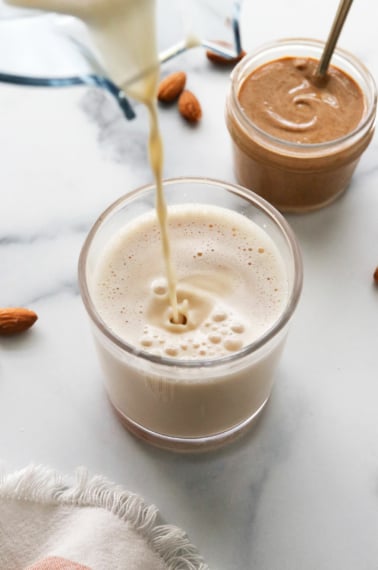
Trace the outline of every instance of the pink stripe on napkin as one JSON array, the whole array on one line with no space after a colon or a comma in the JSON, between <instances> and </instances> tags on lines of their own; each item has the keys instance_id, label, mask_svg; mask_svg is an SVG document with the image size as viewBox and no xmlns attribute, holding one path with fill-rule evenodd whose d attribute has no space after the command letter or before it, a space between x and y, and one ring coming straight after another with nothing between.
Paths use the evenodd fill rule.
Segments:
<instances>
[{"instance_id":1,"label":"pink stripe on napkin","mask_svg":"<svg viewBox=\"0 0 378 570\"><path fill-rule=\"evenodd\" d=\"M24 570L91 570L90 568L63 558L59 557L48 557L36 563L31 566L29 566Z\"/></svg>"}]
</instances>

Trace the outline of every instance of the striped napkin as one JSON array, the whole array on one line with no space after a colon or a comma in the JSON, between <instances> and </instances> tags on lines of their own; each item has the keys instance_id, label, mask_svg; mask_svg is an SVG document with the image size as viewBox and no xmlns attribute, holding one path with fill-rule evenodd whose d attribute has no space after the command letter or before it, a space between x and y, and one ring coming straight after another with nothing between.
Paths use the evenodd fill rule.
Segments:
<instances>
[{"instance_id":1,"label":"striped napkin","mask_svg":"<svg viewBox=\"0 0 378 570\"><path fill-rule=\"evenodd\" d=\"M85 469L78 469L73 479L59 474L43 466L29 466L25 469L0 476L0 570L209 570L183 531L174 526L157 524L158 512L154 506L145 504L141 497L129 492L100 476L90 477Z\"/></svg>"}]
</instances>

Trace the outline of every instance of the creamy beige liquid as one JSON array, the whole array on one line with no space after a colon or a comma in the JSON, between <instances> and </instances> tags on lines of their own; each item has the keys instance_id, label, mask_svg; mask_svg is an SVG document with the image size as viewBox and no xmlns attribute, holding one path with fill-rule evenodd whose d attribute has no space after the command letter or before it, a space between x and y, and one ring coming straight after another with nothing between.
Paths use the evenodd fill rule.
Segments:
<instances>
[{"instance_id":1,"label":"creamy beige liquid","mask_svg":"<svg viewBox=\"0 0 378 570\"><path fill-rule=\"evenodd\" d=\"M172 323L172 313L160 250L160 230L152 213L136 220L110 242L101 259L94 275L91 294L100 315L114 333L132 345L157 355L182 359L200 359L215 358L236 352L263 335L277 320L287 302L288 292L287 278L282 258L272 240L261 228L245 217L233 211L214 206L189 204L169 208L169 229L172 242L172 257L177 273L177 293L180 311L185 321L179 324Z\"/></svg>"},{"instance_id":2,"label":"creamy beige liquid","mask_svg":"<svg viewBox=\"0 0 378 570\"><path fill-rule=\"evenodd\" d=\"M167 280L169 298L172 309L172 318L176 323L180 320L177 304L176 284L175 273L170 254L170 244L167 227L167 210L162 183L163 173L163 148L159 126L156 102L156 93L159 74L158 55L156 45L155 16L155 0L90 0L85 2L80 0L7 0L9 4L41 9L73 15L83 20L87 25L104 65L113 81L131 96L143 102L148 108L150 120L149 151L151 167L155 178L156 188L156 211L161 231L161 242Z\"/></svg>"},{"instance_id":3,"label":"creamy beige liquid","mask_svg":"<svg viewBox=\"0 0 378 570\"><path fill-rule=\"evenodd\" d=\"M287 305L289 284L284 260L271 239L261 228L244 216L228 209L200 204L169 206L169 226L172 248L172 260L177 270L177 290L180 313L185 317L183 323L173 324L160 241L160 230L153 211L135 219L109 241L94 264L88 277L89 292L98 313L115 337L130 345L130 351L121 350L95 328L95 337L109 397L128 429L143 437L151 438L149 432L175 438L194 438L197 445L203 445L204 438L239 428L258 414L268 399L272 388L273 377L286 335L286 327L259 348L241 356L243 349L274 326ZM140 352L165 358L171 366L139 356ZM229 363L229 356L237 357Z\"/></svg>"}]
</instances>

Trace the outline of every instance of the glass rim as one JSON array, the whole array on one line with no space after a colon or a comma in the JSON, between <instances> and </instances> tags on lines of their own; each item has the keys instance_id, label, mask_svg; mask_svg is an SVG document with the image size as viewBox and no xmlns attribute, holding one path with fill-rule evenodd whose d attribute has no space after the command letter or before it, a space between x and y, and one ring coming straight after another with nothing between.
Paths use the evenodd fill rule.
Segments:
<instances>
[{"instance_id":1,"label":"glass rim","mask_svg":"<svg viewBox=\"0 0 378 570\"><path fill-rule=\"evenodd\" d=\"M373 76L367 67L355 56L349 51L339 47L335 47L334 55L338 56L346 61L360 73L364 75L372 94L372 100L365 116L353 131L341 137L327 141L316 143L302 143L292 142L275 136L262 129L251 120L243 111L239 102L237 90L240 88L240 75L247 64L258 56L275 48L282 46L307 46L320 49L320 55L325 44L323 40L309 38L295 37L290 38L278 39L261 45L254 50L248 53L234 68L231 73L231 91L232 101L238 116L239 122L244 121L245 124L256 131L264 138L274 144L279 145L289 150L315 151L326 150L337 145L340 145L353 139L370 124L374 124L376 115L377 99L377 86Z\"/></svg>"},{"instance_id":2,"label":"glass rim","mask_svg":"<svg viewBox=\"0 0 378 570\"><path fill-rule=\"evenodd\" d=\"M152 183L144 185L120 197L106 208L100 215L92 226L88 233L81 250L78 263L78 278L81 297L90 319L106 338L128 354L145 361L170 368L214 368L236 362L256 352L278 334L290 320L298 303L302 289L303 279L303 266L302 257L298 242L293 230L284 217L278 210L263 198L251 191L239 185L212 178L202 177L176 177L163 179L163 187L184 184L201 184L221 187L234 194L245 199L272 220L285 238L291 254L294 267L294 279L286 305L280 316L264 334L253 342L248 344L240 350L232 354L217 358L189 359L178 359L154 355L129 343L113 332L109 328L97 311L90 294L87 280L86 265L91 246L97 232L119 207L139 195L155 190L156 185Z\"/></svg>"}]
</instances>

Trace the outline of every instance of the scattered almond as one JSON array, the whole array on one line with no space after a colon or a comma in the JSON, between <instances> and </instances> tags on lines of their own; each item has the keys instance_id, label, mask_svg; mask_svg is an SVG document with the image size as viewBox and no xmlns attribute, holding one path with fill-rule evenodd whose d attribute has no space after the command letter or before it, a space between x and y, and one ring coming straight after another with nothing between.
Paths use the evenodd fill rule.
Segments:
<instances>
[{"instance_id":1,"label":"scattered almond","mask_svg":"<svg viewBox=\"0 0 378 570\"><path fill-rule=\"evenodd\" d=\"M247 53L243 50L236 56L232 58L228 58L214 52L210 50L207 50L206 53L208 60L215 64L226 66L230 66L234 65L240 61ZM233 49L232 45L226 42L220 40L215 42L221 46L231 49Z\"/></svg>"},{"instance_id":2,"label":"scattered almond","mask_svg":"<svg viewBox=\"0 0 378 570\"><path fill-rule=\"evenodd\" d=\"M34 311L25 308L17 307L9 307L7 308L0 308L0 335L6 336L21 333L27 330L34 324L38 317Z\"/></svg>"},{"instance_id":3,"label":"scattered almond","mask_svg":"<svg viewBox=\"0 0 378 570\"><path fill-rule=\"evenodd\" d=\"M202 115L202 111L201 106L197 98L192 92L188 90L184 90L181 94L178 101L178 108L180 113L188 122L192 123L196 123L201 119Z\"/></svg>"},{"instance_id":4,"label":"scattered almond","mask_svg":"<svg viewBox=\"0 0 378 570\"><path fill-rule=\"evenodd\" d=\"M183 90L185 86L186 80L186 76L185 72L174 72L163 79L160 83L158 87L158 91L157 96L159 101L166 103L173 102L180 94Z\"/></svg>"},{"instance_id":5,"label":"scattered almond","mask_svg":"<svg viewBox=\"0 0 378 570\"><path fill-rule=\"evenodd\" d=\"M378 285L378 266L377 266L374 272L373 277L375 284Z\"/></svg>"}]
</instances>

